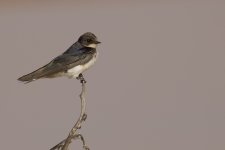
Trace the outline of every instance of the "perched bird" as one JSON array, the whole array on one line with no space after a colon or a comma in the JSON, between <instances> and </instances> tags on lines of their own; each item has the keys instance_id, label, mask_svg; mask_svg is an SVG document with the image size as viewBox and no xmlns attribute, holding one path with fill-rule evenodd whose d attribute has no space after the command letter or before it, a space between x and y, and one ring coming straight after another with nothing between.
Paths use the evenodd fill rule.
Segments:
<instances>
[{"instance_id":1,"label":"perched bird","mask_svg":"<svg viewBox=\"0 0 225 150\"><path fill-rule=\"evenodd\" d=\"M26 83L42 78L52 78L62 76L66 76L70 78L78 78L81 74L95 63L98 54L96 50L97 44L102 43L98 41L96 36L92 33L91 32L87 32L80 36L77 42L76 42L70 47L62 54L55 58L50 62L44 66L30 73L19 78L17 79Z\"/></svg>"}]
</instances>

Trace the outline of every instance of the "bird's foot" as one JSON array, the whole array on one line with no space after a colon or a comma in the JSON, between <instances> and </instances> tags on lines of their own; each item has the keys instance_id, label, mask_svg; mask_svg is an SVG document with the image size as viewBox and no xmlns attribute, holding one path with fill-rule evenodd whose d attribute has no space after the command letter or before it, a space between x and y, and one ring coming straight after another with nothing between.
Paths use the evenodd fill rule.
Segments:
<instances>
[{"instance_id":1,"label":"bird's foot","mask_svg":"<svg viewBox=\"0 0 225 150\"><path fill-rule=\"evenodd\" d=\"M83 76L82 74L78 74L80 75L75 79L80 80L81 83L86 83L86 81Z\"/></svg>"}]
</instances>

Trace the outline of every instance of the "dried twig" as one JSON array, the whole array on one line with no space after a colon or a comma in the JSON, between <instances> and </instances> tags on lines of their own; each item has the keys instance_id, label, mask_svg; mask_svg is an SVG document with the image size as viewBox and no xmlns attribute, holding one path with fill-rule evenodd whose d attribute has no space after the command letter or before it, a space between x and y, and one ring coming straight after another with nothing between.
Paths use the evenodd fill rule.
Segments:
<instances>
[{"instance_id":1,"label":"dried twig","mask_svg":"<svg viewBox=\"0 0 225 150\"><path fill-rule=\"evenodd\" d=\"M79 118L75 124L74 126L69 133L68 137L52 148L49 150L56 150L54 149L61 150L68 150L69 145L72 141L72 139L80 139L82 141L83 145L83 149L88 150L90 149L86 146L86 145L85 141L82 135L75 132L77 131L77 130L81 128L81 123L86 120L87 116L85 113L86 103L85 99L84 95L85 97L86 88L85 86L86 82L82 74L80 74L78 78L77 76L78 81L79 79L82 85L82 90L80 95L81 105L81 112Z\"/></svg>"}]
</instances>

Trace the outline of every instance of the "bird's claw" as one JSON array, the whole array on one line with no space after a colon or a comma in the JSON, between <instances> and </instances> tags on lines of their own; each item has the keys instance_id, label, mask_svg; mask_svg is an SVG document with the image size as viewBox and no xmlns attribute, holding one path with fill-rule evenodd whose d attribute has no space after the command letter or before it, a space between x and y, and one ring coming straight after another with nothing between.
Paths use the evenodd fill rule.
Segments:
<instances>
[{"instance_id":1,"label":"bird's claw","mask_svg":"<svg viewBox=\"0 0 225 150\"><path fill-rule=\"evenodd\" d=\"M86 83L86 81L83 76L82 74L78 74L80 75L76 78L78 81L79 79L82 84L85 83Z\"/></svg>"}]
</instances>

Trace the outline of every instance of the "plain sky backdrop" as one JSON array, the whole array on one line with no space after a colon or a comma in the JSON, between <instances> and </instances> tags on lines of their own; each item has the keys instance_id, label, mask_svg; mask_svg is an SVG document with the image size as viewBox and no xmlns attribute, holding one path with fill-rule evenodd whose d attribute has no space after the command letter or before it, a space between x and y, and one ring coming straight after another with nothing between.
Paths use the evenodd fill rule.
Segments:
<instances>
[{"instance_id":1,"label":"plain sky backdrop","mask_svg":"<svg viewBox=\"0 0 225 150\"><path fill-rule=\"evenodd\" d=\"M87 81L87 111L88 117L80 131L85 137L87 143L91 150L210 150L225 150L225 144L225 1L204 0L160 1L156 0L142 1L76 1L33 1L0 0L0 65L1 71L0 86L1 90L0 99L0 149L9 150L47 150L65 138L79 115L80 109L80 101L78 96L81 89L79 82L75 79L60 78L54 79L42 79L29 84L18 83L17 78L42 66L58 55L64 52L70 45L74 43L81 34L88 31L94 32L102 43L97 49L100 54L97 63L84 74ZM80 141L74 141L69 149L82 149Z\"/></svg>"}]
</instances>

